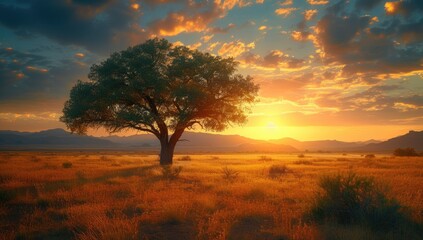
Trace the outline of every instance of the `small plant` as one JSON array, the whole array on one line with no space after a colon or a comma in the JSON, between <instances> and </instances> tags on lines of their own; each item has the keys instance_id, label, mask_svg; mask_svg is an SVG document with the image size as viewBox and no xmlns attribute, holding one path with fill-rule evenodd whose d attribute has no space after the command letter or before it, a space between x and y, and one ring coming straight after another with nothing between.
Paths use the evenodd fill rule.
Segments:
<instances>
[{"instance_id":1,"label":"small plant","mask_svg":"<svg viewBox=\"0 0 423 240\"><path fill-rule=\"evenodd\" d=\"M211 159L214 160L218 160L221 159L217 156L211 156Z\"/></svg>"},{"instance_id":2,"label":"small plant","mask_svg":"<svg viewBox=\"0 0 423 240\"><path fill-rule=\"evenodd\" d=\"M184 156L183 156L178 159L180 161L191 161L191 157L188 155Z\"/></svg>"},{"instance_id":3,"label":"small plant","mask_svg":"<svg viewBox=\"0 0 423 240\"><path fill-rule=\"evenodd\" d=\"M302 154L297 155L298 158L305 158L305 155L301 153Z\"/></svg>"},{"instance_id":4,"label":"small plant","mask_svg":"<svg viewBox=\"0 0 423 240\"><path fill-rule=\"evenodd\" d=\"M374 159L376 156L373 154L368 154L363 157L366 159Z\"/></svg>"},{"instance_id":5,"label":"small plant","mask_svg":"<svg viewBox=\"0 0 423 240\"><path fill-rule=\"evenodd\" d=\"M171 180L178 178L180 173L182 170L182 166L174 167L166 165L165 165L163 166L162 167L162 175L164 179Z\"/></svg>"},{"instance_id":6,"label":"small plant","mask_svg":"<svg viewBox=\"0 0 423 240\"><path fill-rule=\"evenodd\" d=\"M226 166L222 168L222 171L223 177L225 180L232 181L236 179L238 177L239 173L239 172Z\"/></svg>"},{"instance_id":7,"label":"small plant","mask_svg":"<svg viewBox=\"0 0 423 240\"><path fill-rule=\"evenodd\" d=\"M394 150L393 155L396 156L419 156L419 155L415 150L414 148L398 148Z\"/></svg>"},{"instance_id":8,"label":"small plant","mask_svg":"<svg viewBox=\"0 0 423 240\"><path fill-rule=\"evenodd\" d=\"M82 171L77 171L76 174L77 181L83 183L81 182L86 182L87 180L85 173Z\"/></svg>"},{"instance_id":9,"label":"small plant","mask_svg":"<svg viewBox=\"0 0 423 240\"><path fill-rule=\"evenodd\" d=\"M273 178L277 178L282 176L288 173L289 173L293 172L285 165L272 165L269 170L269 177Z\"/></svg>"},{"instance_id":10,"label":"small plant","mask_svg":"<svg viewBox=\"0 0 423 240\"><path fill-rule=\"evenodd\" d=\"M62 165L63 168L71 168L72 166L72 162L66 161L67 162L63 162Z\"/></svg>"},{"instance_id":11,"label":"small plant","mask_svg":"<svg viewBox=\"0 0 423 240\"><path fill-rule=\"evenodd\" d=\"M293 162L295 163L293 164L304 165L313 165L313 162L308 160L298 160Z\"/></svg>"},{"instance_id":12,"label":"small plant","mask_svg":"<svg viewBox=\"0 0 423 240\"><path fill-rule=\"evenodd\" d=\"M359 176L351 172L343 175L339 174L335 176L328 176L321 178L319 185L322 190L316 197L314 205L310 212L311 218L321 223L328 222L334 222L340 224L350 224L367 225L376 230L387 230L392 229L404 218L400 212L401 207L396 200L387 198L372 178Z\"/></svg>"},{"instance_id":13,"label":"small plant","mask_svg":"<svg viewBox=\"0 0 423 240\"><path fill-rule=\"evenodd\" d=\"M259 159L259 161L270 161L273 159L271 157L265 156L261 156Z\"/></svg>"}]
</instances>

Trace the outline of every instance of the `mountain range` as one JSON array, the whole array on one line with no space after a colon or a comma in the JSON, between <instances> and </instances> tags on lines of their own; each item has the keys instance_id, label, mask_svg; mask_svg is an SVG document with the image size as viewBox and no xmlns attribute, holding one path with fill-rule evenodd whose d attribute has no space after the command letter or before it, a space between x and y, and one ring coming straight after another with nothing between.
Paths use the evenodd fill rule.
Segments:
<instances>
[{"instance_id":1,"label":"mountain range","mask_svg":"<svg viewBox=\"0 0 423 240\"><path fill-rule=\"evenodd\" d=\"M397 148L411 147L418 151L423 151L423 131L410 131L404 135L395 137L385 141L372 140L360 142L345 142L334 140L306 141L301 141L290 138L275 139L266 141L253 139L237 135L226 135L203 133L189 132L185 132L177 146L177 151L199 151L203 152L208 151L231 152L289 152L316 151L330 151L334 152L349 151L367 151L390 152ZM11 149L96 149L129 150L157 150L160 146L158 141L153 135L147 134L142 134L122 137L118 136L97 137L73 134L62 129L52 129L38 132L22 132L5 130L0 132L0 149L6 150Z\"/></svg>"}]
</instances>

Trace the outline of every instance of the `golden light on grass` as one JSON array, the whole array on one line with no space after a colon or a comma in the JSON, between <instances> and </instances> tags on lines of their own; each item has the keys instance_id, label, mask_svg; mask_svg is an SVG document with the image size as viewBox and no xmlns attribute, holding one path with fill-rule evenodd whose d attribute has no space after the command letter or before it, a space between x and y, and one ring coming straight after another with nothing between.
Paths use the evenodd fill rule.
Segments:
<instances>
[{"instance_id":1,"label":"golden light on grass","mask_svg":"<svg viewBox=\"0 0 423 240\"><path fill-rule=\"evenodd\" d=\"M183 239L275 239L321 239L326 233L323 226L301 221L317 189L317 184L320 176L353 170L361 175L374 176L375 180L391 187L389 194L409 209L416 221L423 222L420 213L423 209L423 194L415 194L422 184L421 171L423 164L422 157L400 158L377 154L372 160L355 153L345 155L329 153L322 154L308 153L300 160L296 155L277 154L190 154L191 161L176 161L175 165L183 170L177 178L167 179L163 177L154 154L110 152L0 152L0 186L2 197L0 225L12 230L2 233L12 239L18 236L42 236L46 238L51 234L67 234L78 239L147 239L159 236L167 240L173 232L181 233ZM335 230L340 234L362 236L366 239L373 239L374 235L364 227L347 227ZM223 166L238 173L236 178L226 179L222 171ZM20 209L21 215L11 214L23 205L37 210L24 212ZM70 168L61 167L63 162L73 162ZM184 155L175 156L182 159ZM14 220L8 217L19 217Z\"/></svg>"}]
</instances>

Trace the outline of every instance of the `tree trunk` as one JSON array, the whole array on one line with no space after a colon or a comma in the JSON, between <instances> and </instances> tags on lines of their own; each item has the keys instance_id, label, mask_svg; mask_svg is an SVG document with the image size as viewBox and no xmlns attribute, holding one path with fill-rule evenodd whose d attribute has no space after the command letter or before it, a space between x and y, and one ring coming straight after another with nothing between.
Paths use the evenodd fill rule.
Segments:
<instances>
[{"instance_id":1,"label":"tree trunk","mask_svg":"<svg viewBox=\"0 0 423 240\"><path fill-rule=\"evenodd\" d=\"M171 165L173 162L173 157L175 145L172 144L167 142L161 142L160 162L160 165Z\"/></svg>"}]
</instances>

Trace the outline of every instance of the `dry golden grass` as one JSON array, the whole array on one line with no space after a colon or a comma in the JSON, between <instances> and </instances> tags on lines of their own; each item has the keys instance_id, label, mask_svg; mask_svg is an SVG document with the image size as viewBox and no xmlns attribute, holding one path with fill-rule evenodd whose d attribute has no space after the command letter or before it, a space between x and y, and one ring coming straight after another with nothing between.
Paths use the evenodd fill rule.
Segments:
<instances>
[{"instance_id":1,"label":"dry golden grass","mask_svg":"<svg viewBox=\"0 0 423 240\"><path fill-rule=\"evenodd\" d=\"M155 155L125 152L1 152L0 157L0 225L1 239L33 239L235 239L384 239L389 237L355 226L333 226L328 224L321 226L305 221L303 217L308 210L317 191L317 182L321 176L351 171L361 175L372 176L379 182L390 187L388 194L410 209L414 221L423 224L423 157L402 158L380 155L370 159L358 154L309 154L299 159L296 154L213 154L185 155L175 156L175 167L183 167L177 178L165 178ZM233 177L227 177L225 171L237 172ZM62 167L65 162L73 163L69 168Z\"/></svg>"}]
</instances>

